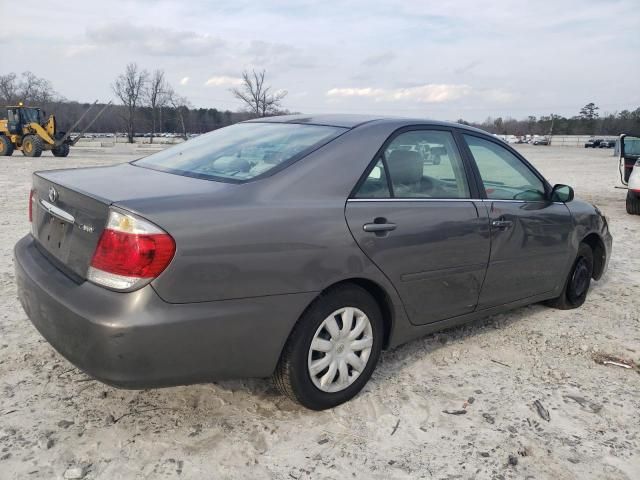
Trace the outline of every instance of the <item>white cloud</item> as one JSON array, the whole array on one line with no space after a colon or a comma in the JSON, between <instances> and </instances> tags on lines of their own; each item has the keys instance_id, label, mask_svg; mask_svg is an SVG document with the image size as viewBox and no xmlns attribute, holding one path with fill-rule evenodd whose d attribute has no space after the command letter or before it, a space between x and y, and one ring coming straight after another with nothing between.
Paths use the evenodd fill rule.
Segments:
<instances>
[{"instance_id":1,"label":"white cloud","mask_svg":"<svg viewBox=\"0 0 640 480\"><path fill-rule=\"evenodd\" d=\"M137 25L125 22L102 25L87 30L87 37L94 45L125 47L132 51L136 51L153 56L201 56L210 54L224 45L222 40L207 33L203 34L191 31L182 31L161 27Z\"/></svg>"},{"instance_id":2,"label":"white cloud","mask_svg":"<svg viewBox=\"0 0 640 480\"><path fill-rule=\"evenodd\" d=\"M182 86L186 86L188 83L190 79L190 77L186 76L179 81L179 84Z\"/></svg>"},{"instance_id":3,"label":"white cloud","mask_svg":"<svg viewBox=\"0 0 640 480\"><path fill-rule=\"evenodd\" d=\"M380 97L385 94L385 90L381 89L377 89L367 87L363 88L334 88L327 91L327 96L334 97Z\"/></svg>"},{"instance_id":4,"label":"white cloud","mask_svg":"<svg viewBox=\"0 0 640 480\"><path fill-rule=\"evenodd\" d=\"M212 86L216 87L225 86L237 86L242 84L242 79L228 76L213 76L206 81L204 85L207 86Z\"/></svg>"},{"instance_id":5,"label":"white cloud","mask_svg":"<svg viewBox=\"0 0 640 480\"><path fill-rule=\"evenodd\" d=\"M468 85L446 84L428 84L416 87L396 89L390 93L390 97L394 100L413 100L425 103L437 103L450 101L458 99L468 95L472 92L472 88Z\"/></svg>"},{"instance_id":6,"label":"white cloud","mask_svg":"<svg viewBox=\"0 0 640 480\"><path fill-rule=\"evenodd\" d=\"M410 100L425 103L440 103L455 100L469 95L473 92L470 86L462 84L427 84L419 86L406 88L387 89L373 88L368 87L362 88L334 88L326 92L328 97L366 97L375 99L377 101L399 101Z\"/></svg>"}]
</instances>

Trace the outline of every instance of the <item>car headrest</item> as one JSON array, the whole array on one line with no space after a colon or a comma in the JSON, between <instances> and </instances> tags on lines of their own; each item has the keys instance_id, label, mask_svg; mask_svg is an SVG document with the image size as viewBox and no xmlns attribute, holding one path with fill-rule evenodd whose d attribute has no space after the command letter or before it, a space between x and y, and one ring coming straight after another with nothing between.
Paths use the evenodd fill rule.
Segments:
<instances>
[{"instance_id":1,"label":"car headrest","mask_svg":"<svg viewBox=\"0 0 640 480\"><path fill-rule=\"evenodd\" d=\"M407 184L420 182L423 175L423 162L418 152L407 150L393 150L389 156L387 161L390 174L394 183Z\"/></svg>"}]
</instances>

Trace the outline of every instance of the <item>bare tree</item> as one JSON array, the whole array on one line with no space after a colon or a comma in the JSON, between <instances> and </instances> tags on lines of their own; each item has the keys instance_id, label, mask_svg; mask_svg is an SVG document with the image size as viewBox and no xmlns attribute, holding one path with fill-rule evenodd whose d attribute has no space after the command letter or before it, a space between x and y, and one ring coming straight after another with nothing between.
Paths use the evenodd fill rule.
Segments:
<instances>
[{"instance_id":1,"label":"bare tree","mask_svg":"<svg viewBox=\"0 0 640 480\"><path fill-rule=\"evenodd\" d=\"M152 127L151 132L150 143L153 143L156 130L156 122L157 114L168 103L170 86L165 79L165 75L163 70L155 70L151 76L147 92L147 96L148 104L151 110L151 121ZM161 127L161 118L158 119Z\"/></svg>"},{"instance_id":2,"label":"bare tree","mask_svg":"<svg viewBox=\"0 0 640 480\"><path fill-rule=\"evenodd\" d=\"M135 131L135 123L136 111L142 100L142 96L144 92L148 77L148 72L145 70L140 70L136 63L129 63L126 67L125 73L118 76L112 86L113 91L118 97L126 108L126 114L125 118L129 143L133 143Z\"/></svg>"},{"instance_id":3,"label":"bare tree","mask_svg":"<svg viewBox=\"0 0 640 480\"><path fill-rule=\"evenodd\" d=\"M187 98L183 96L177 94L173 89L169 88L167 97L169 105L173 108L176 114L177 119L179 123L182 134L183 139L187 140L187 127L186 118L189 114L191 105Z\"/></svg>"},{"instance_id":4,"label":"bare tree","mask_svg":"<svg viewBox=\"0 0 640 480\"><path fill-rule=\"evenodd\" d=\"M46 105L54 101L59 101L63 100L54 90L50 81L36 76L33 72L26 71L21 74L20 79L15 73L11 73L4 75L0 75L0 99L4 103L13 104L19 101L38 106Z\"/></svg>"},{"instance_id":5,"label":"bare tree","mask_svg":"<svg viewBox=\"0 0 640 480\"><path fill-rule=\"evenodd\" d=\"M281 102L286 96L288 92L284 90L279 90L272 93L272 86L265 86L265 79L266 71L257 72L253 69L251 73L244 71L242 75L242 85L238 88L230 89L234 97L244 102L247 109L258 118L277 113L281 106Z\"/></svg>"},{"instance_id":6,"label":"bare tree","mask_svg":"<svg viewBox=\"0 0 640 480\"><path fill-rule=\"evenodd\" d=\"M0 75L0 98L4 103L8 104L12 104L16 102L18 96L18 92L17 77L15 73L10 73L5 75Z\"/></svg>"}]
</instances>

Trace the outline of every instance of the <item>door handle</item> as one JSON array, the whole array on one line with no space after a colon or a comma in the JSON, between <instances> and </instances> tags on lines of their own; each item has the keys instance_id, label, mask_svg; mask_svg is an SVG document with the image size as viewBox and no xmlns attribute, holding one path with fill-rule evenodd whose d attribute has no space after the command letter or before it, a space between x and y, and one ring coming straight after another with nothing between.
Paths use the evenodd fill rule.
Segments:
<instances>
[{"instance_id":1,"label":"door handle","mask_svg":"<svg viewBox=\"0 0 640 480\"><path fill-rule=\"evenodd\" d=\"M396 229L397 225L393 223L368 223L363 225L363 230L366 232L375 233L391 231Z\"/></svg>"},{"instance_id":2,"label":"door handle","mask_svg":"<svg viewBox=\"0 0 640 480\"><path fill-rule=\"evenodd\" d=\"M513 223L512 221L508 220L492 220L491 225L491 226L495 228L504 230L505 229L512 227Z\"/></svg>"}]
</instances>

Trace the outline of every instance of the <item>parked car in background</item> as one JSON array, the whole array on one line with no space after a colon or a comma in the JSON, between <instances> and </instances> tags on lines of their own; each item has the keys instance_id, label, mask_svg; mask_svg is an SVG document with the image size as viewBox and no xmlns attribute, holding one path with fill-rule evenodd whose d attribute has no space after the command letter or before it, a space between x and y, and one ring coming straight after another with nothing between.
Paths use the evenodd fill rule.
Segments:
<instances>
[{"instance_id":1,"label":"parked car in background","mask_svg":"<svg viewBox=\"0 0 640 480\"><path fill-rule=\"evenodd\" d=\"M531 143L534 145L550 145L550 139L547 137L535 137L532 141Z\"/></svg>"},{"instance_id":2,"label":"parked car in background","mask_svg":"<svg viewBox=\"0 0 640 480\"><path fill-rule=\"evenodd\" d=\"M585 148L595 148L599 147L599 146L602 141L602 139L594 138L590 138L584 145Z\"/></svg>"},{"instance_id":3,"label":"parked car in background","mask_svg":"<svg viewBox=\"0 0 640 480\"><path fill-rule=\"evenodd\" d=\"M592 279L598 280L607 268L612 240L605 217L592 204L575 199L572 187L551 184L511 146L478 129L443 122L363 116L297 115L251 120L214 131L133 162L110 166L35 172L29 203L30 232L14 247L18 298L35 327L66 358L95 378L119 387L142 388L194 383L233 377L272 377L281 392L310 409L326 409L351 399L371 377L382 351L436 331L543 300L555 308L570 309L583 305Z\"/></svg>"},{"instance_id":4,"label":"parked car in background","mask_svg":"<svg viewBox=\"0 0 640 480\"><path fill-rule=\"evenodd\" d=\"M635 215L640 215L640 137L636 137L622 134L619 139L619 168L621 183L627 187L626 209L627 213Z\"/></svg>"},{"instance_id":5,"label":"parked car in background","mask_svg":"<svg viewBox=\"0 0 640 480\"><path fill-rule=\"evenodd\" d=\"M612 139L604 139L600 141L599 148L614 148L616 144L616 141Z\"/></svg>"}]
</instances>

